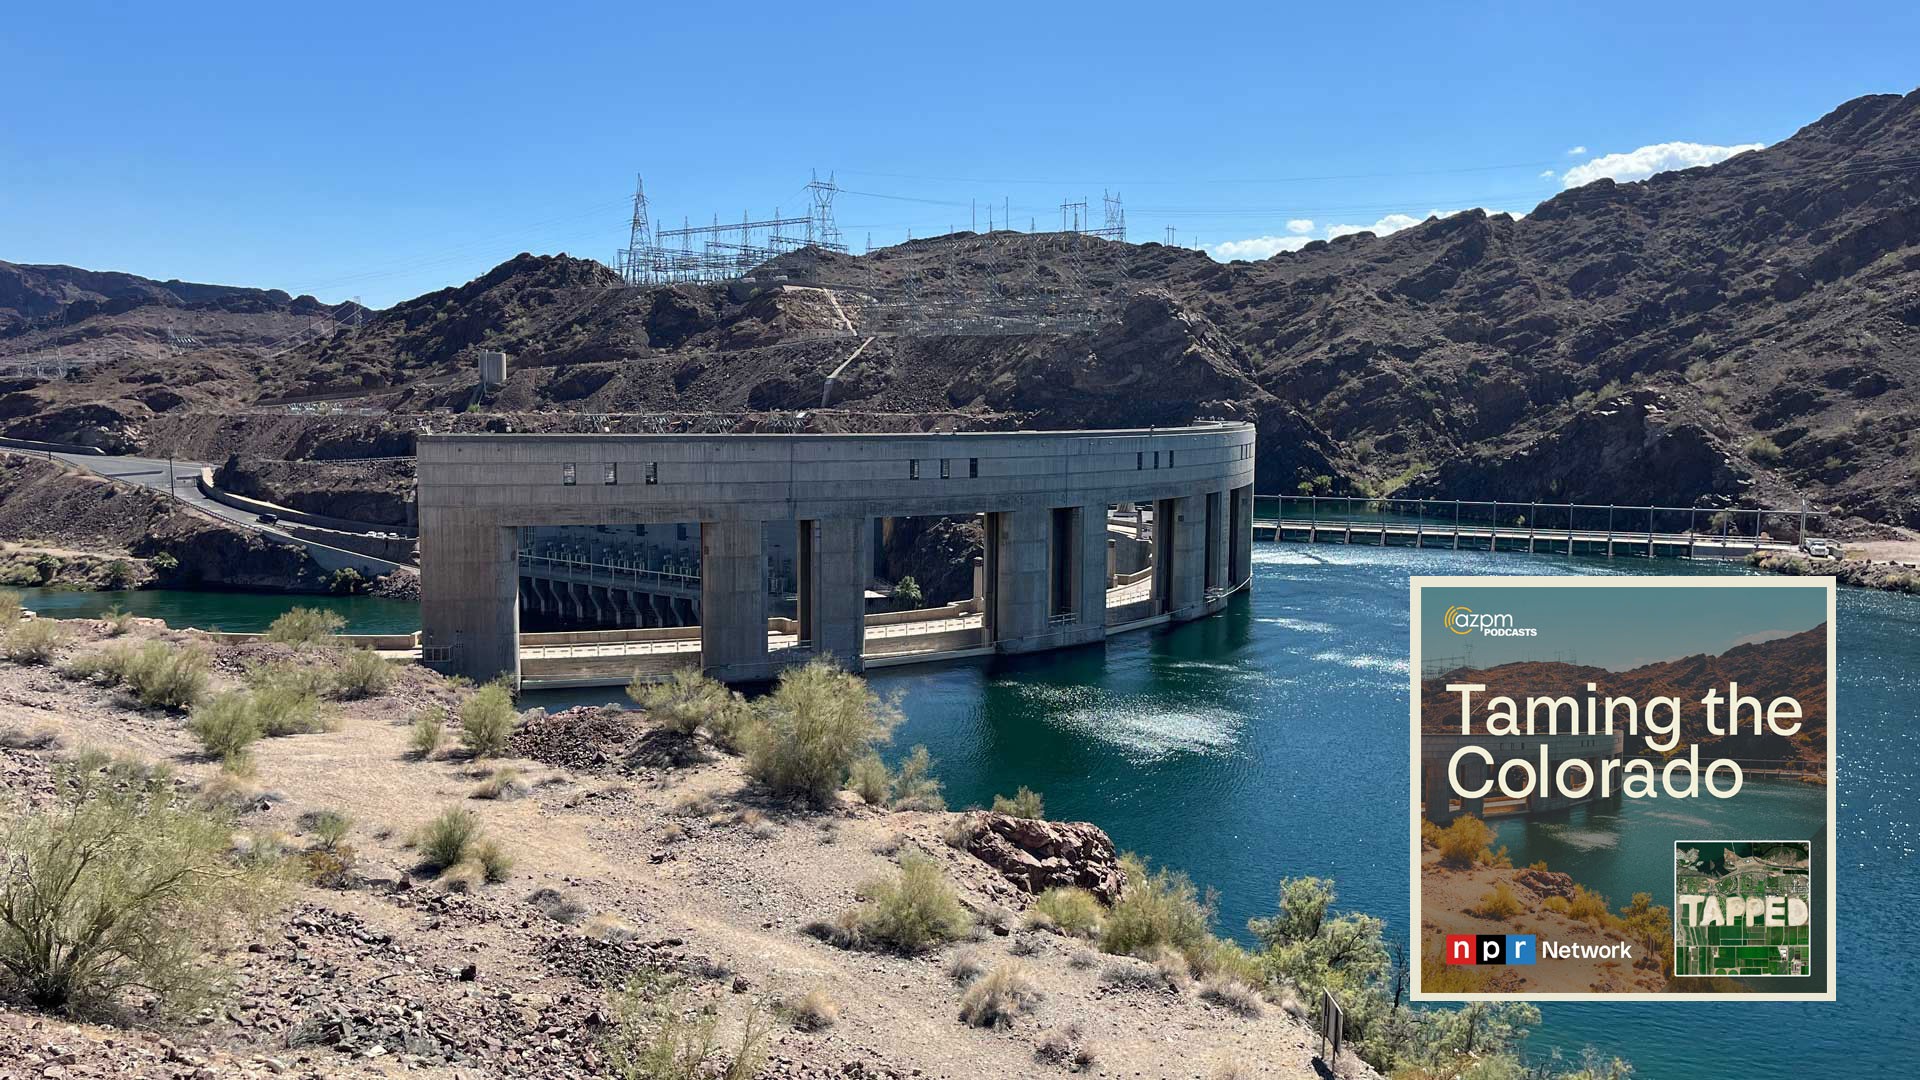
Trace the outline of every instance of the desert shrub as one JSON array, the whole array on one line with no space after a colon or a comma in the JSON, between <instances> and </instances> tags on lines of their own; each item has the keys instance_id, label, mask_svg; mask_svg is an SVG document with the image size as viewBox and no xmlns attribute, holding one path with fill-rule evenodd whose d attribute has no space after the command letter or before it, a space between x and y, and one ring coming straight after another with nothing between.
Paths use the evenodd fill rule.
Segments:
<instances>
[{"instance_id":1,"label":"desert shrub","mask_svg":"<svg viewBox=\"0 0 1920 1080\"><path fill-rule=\"evenodd\" d=\"M1074 887L1055 887L1042 892L1036 899L1029 913L1030 923L1054 929L1068 936L1092 938L1098 934L1103 915L1103 909L1098 899L1086 890Z\"/></svg>"},{"instance_id":2,"label":"desert shrub","mask_svg":"<svg viewBox=\"0 0 1920 1080\"><path fill-rule=\"evenodd\" d=\"M1782 449L1771 439L1764 436L1756 436L1744 443L1744 451L1751 460L1763 464L1774 464L1782 459Z\"/></svg>"},{"instance_id":3,"label":"desert shrub","mask_svg":"<svg viewBox=\"0 0 1920 1080\"><path fill-rule=\"evenodd\" d=\"M887 768L877 754L869 753L857 759L849 769L848 788L853 791L868 805L880 805L886 800L890 778Z\"/></svg>"},{"instance_id":4,"label":"desert shrub","mask_svg":"<svg viewBox=\"0 0 1920 1080\"><path fill-rule=\"evenodd\" d=\"M125 590L131 588L135 581L136 575L134 569L130 563L122 559L111 560L105 569L103 580L109 590Z\"/></svg>"},{"instance_id":5,"label":"desert shrub","mask_svg":"<svg viewBox=\"0 0 1920 1080\"><path fill-rule=\"evenodd\" d=\"M1370 991L1388 966L1389 955L1382 939L1383 922L1371 916L1336 912L1333 905L1337 897L1331 881L1315 877L1286 878L1280 882L1278 910L1274 916L1250 920L1249 928L1262 945L1261 965L1275 979L1298 990L1303 998L1316 1001L1322 991L1332 991L1344 1001Z\"/></svg>"},{"instance_id":6,"label":"desert shrub","mask_svg":"<svg viewBox=\"0 0 1920 1080\"><path fill-rule=\"evenodd\" d=\"M1497 881L1493 890L1483 895L1480 900L1477 912L1481 916L1501 921L1509 920L1523 910L1523 906L1506 881Z\"/></svg>"},{"instance_id":7,"label":"desert shrub","mask_svg":"<svg viewBox=\"0 0 1920 1080\"><path fill-rule=\"evenodd\" d=\"M78 653L68 658L59 668L60 675L67 678L82 681L102 681L110 685L120 685L133 665L138 649L130 643L114 643L97 650Z\"/></svg>"},{"instance_id":8,"label":"desert shrub","mask_svg":"<svg viewBox=\"0 0 1920 1080\"><path fill-rule=\"evenodd\" d=\"M178 570L180 565L178 558L169 552L162 551L150 556L147 561L150 567L159 575L169 575Z\"/></svg>"},{"instance_id":9,"label":"desert shrub","mask_svg":"<svg viewBox=\"0 0 1920 1080\"><path fill-rule=\"evenodd\" d=\"M612 1025L601 1046L612 1076L620 1080L752 1080L765 1065L770 1024L760 1007L751 1006L742 1020L740 1034L729 1053L721 1049L718 1031L720 1016L718 1010L698 1010L688 1017L671 987L663 988L657 979L635 979L614 996L610 1009Z\"/></svg>"},{"instance_id":10,"label":"desert shrub","mask_svg":"<svg viewBox=\"0 0 1920 1080\"><path fill-rule=\"evenodd\" d=\"M481 868L486 881L492 883L503 881L508 877L515 861L504 849L499 842L491 838L483 838L473 845L472 858Z\"/></svg>"},{"instance_id":11,"label":"desert shrub","mask_svg":"<svg viewBox=\"0 0 1920 1080\"><path fill-rule=\"evenodd\" d=\"M716 715L730 709L732 693L721 683L694 669L682 668L674 671L667 680L651 681L637 672L627 689L627 695L666 729L691 736Z\"/></svg>"},{"instance_id":12,"label":"desert shrub","mask_svg":"<svg viewBox=\"0 0 1920 1080\"><path fill-rule=\"evenodd\" d=\"M579 924L587 910L578 902L550 887L544 887L536 890L527 897L527 902L548 917L565 925Z\"/></svg>"},{"instance_id":13,"label":"desert shrub","mask_svg":"<svg viewBox=\"0 0 1920 1080\"><path fill-rule=\"evenodd\" d=\"M523 782L519 770L511 766L502 766L492 770L486 779L476 786L471 793L471 798L488 800L509 799L516 798L526 793L528 786Z\"/></svg>"},{"instance_id":14,"label":"desert shrub","mask_svg":"<svg viewBox=\"0 0 1920 1080\"><path fill-rule=\"evenodd\" d=\"M57 621L46 619L36 619L17 623L0 642L0 650L10 662L28 665L43 665L50 662L55 652L65 644L68 636L64 626Z\"/></svg>"},{"instance_id":15,"label":"desert shrub","mask_svg":"<svg viewBox=\"0 0 1920 1080\"><path fill-rule=\"evenodd\" d=\"M931 775L932 759L926 746L915 745L889 783L889 807L895 810L939 811L945 809L945 802L941 792L941 782Z\"/></svg>"},{"instance_id":16,"label":"desert shrub","mask_svg":"<svg viewBox=\"0 0 1920 1080\"><path fill-rule=\"evenodd\" d=\"M1042 1061L1077 1072L1090 1072L1099 1058L1092 1044L1088 1042L1083 1028L1077 1023L1070 1023L1062 1027L1055 1027L1045 1032L1036 1044L1036 1057Z\"/></svg>"},{"instance_id":17,"label":"desert shrub","mask_svg":"<svg viewBox=\"0 0 1920 1080\"><path fill-rule=\"evenodd\" d=\"M725 750L737 753L743 751L759 729L759 719L754 709L740 693L729 691L725 700L705 721L706 732L713 744Z\"/></svg>"},{"instance_id":18,"label":"desert shrub","mask_svg":"<svg viewBox=\"0 0 1920 1080\"><path fill-rule=\"evenodd\" d=\"M1574 888L1574 895L1569 904L1568 916L1573 919L1597 924L1604 921L1609 914L1606 898L1602 895L1588 890L1584 886L1576 884Z\"/></svg>"},{"instance_id":19,"label":"desert shrub","mask_svg":"<svg viewBox=\"0 0 1920 1080\"><path fill-rule=\"evenodd\" d=\"M487 684L467 697L459 706L460 735L462 745L471 756L481 758L496 756L504 751L517 719L517 714L509 691L500 684Z\"/></svg>"},{"instance_id":20,"label":"desert shrub","mask_svg":"<svg viewBox=\"0 0 1920 1080\"><path fill-rule=\"evenodd\" d=\"M1214 912L1214 899L1210 892L1203 898L1186 874L1164 868L1150 874L1144 859L1130 853L1121 858L1126 884L1121 896L1109 912L1100 938L1100 948L1107 953L1134 954L1163 944L1183 952L1203 946L1210 939L1210 927Z\"/></svg>"},{"instance_id":21,"label":"desert shrub","mask_svg":"<svg viewBox=\"0 0 1920 1080\"><path fill-rule=\"evenodd\" d=\"M1189 951L1187 955L1192 973L1199 978L1225 977L1237 979L1257 987L1267 983L1267 971L1262 959L1233 941L1216 937L1211 939L1200 947Z\"/></svg>"},{"instance_id":22,"label":"desert shrub","mask_svg":"<svg viewBox=\"0 0 1920 1080\"><path fill-rule=\"evenodd\" d=\"M833 1026L839 1018L840 1008L823 989L815 988L789 998L784 1004L783 1010L795 1028L805 1031L819 1031Z\"/></svg>"},{"instance_id":23,"label":"desert shrub","mask_svg":"<svg viewBox=\"0 0 1920 1080\"><path fill-rule=\"evenodd\" d=\"M1494 836L1493 830L1478 818L1462 815L1442 830L1438 845L1444 863L1451 866L1462 867L1491 862L1494 858L1489 846Z\"/></svg>"},{"instance_id":24,"label":"desert shrub","mask_svg":"<svg viewBox=\"0 0 1920 1080\"><path fill-rule=\"evenodd\" d=\"M962 996L960 1018L970 1026L987 1028L1011 1026L1016 1017L1031 1012L1044 997L1038 978L1026 964L1010 960L999 965L970 984Z\"/></svg>"},{"instance_id":25,"label":"desert shrub","mask_svg":"<svg viewBox=\"0 0 1920 1080\"><path fill-rule=\"evenodd\" d=\"M353 567L343 567L336 570L329 578L329 591L336 595L355 595L367 592L371 584L366 577Z\"/></svg>"},{"instance_id":26,"label":"desert shrub","mask_svg":"<svg viewBox=\"0 0 1920 1080\"><path fill-rule=\"evenodd\" d=\"M57 774L55 802L44 808L12 815L0 823L0 848L7 856L7 873L0 876L0 965L37 1007L71 1013L114 1006L123 992L136 990L166 1014L183 1015L195 1011L225 988L227 972L217 955L243 931L257 927L285 898L285 867L266 864L242 865L228 859L231 825L225 815L177 802L169 779L157 778L131 786L71 767Z\"/></svg>"},{"instance_id":27,"label":"desert shrub","mask_svg":"<svg viewBox=\"0 0 1920 1080\"><path fill-rule=\"evenodd\" d=\"M946 966L946 973L958 984L963 986L972 982L987 970L985 959L978 949L969 947L958 950L950 957Z\"/></svg>"},{"instance_id":28,"label":"desert shrub","mask_svg":"<svg viewBox=\"0 0 1920 1080\"><path fill-rule=\"evenodd\" d=\"M159 641L148 641L130 656L119 680L140 703L148 707L180 711L189 710L204 692L207 684L209 660L205 651L195 647L178 647Z\"/></svg>"},{"instance_id":29,"label":"desert shrub","mask_svg":"<svg viewBox=\"0 0 1920 1080\"><path fill-rule=\"evenodd\" d=\"M9 624L19 620L24 609L21 594L15 590L7 589L0 589L0 624Z\"/></svg>"},{"instance_id":30,"label":"desert shrub","mask_svg":"<svg viewBox=\"0 0 1920 1080\"><path fill-rule=\"evenodd\" d=\"M779 795L804 795L819 803L829 800L846 779L851 765L888 736L899 720L898 708L875 693L866 682L821 658L783 672L774 691L760 701L759 723L747 747L748 772Z\"/></svg>"},{"instance_id":31,"label":"desert shrub","mask_svg":"<svg viewBox=\"0 0 1920 1080\"><path fill-rule=\"evenodd\" d=\"M331 691L333 696L345 700L361 699L385 693L391 686L395 669L393 664L370 649L356 649L347 650L333 676Z\"/></svg>"},{"instance_id":32,"label":"desert shrub","mask_svg":"<svg viewBox=\"0 0 1920 1080\"><path fill-rule=\"evenodd\" d=\"M1263 1014L1264 1006L1260 993L1254 986L1238 978L1228 975L1218 975L1206 979L1201 985L1198 995L1203 999L1219 1005L1243 1017L1256 1018Z\"/></svg>"},{"instance_id":33,"label":"desert shrub","mask_svg":"<svg viewBox=\"0 0 1920 1080\"><path fill-rule=\"evenodd\" d=\"M861 941L871 947L891 949L903 953L918 953L963 936L974 921L961 904L938 863L926 855L911 853L903 857L897 875L868 882L861 890L868 900L858 909L857 925Z\"/></svg>"},{"instance_id":34,"label":"desert shrub","mask_svg":"<svg viewBox=\"0 0 1920 1080\"><path fill-rule=\"evenodd\" d=\"M457 893L468 893L477 890L486 880L484 869L477 860L469 858L441 870L436 880L438 885L445 891Z\"/></svg>"},{"instance_id":35,"label":"desert shrub","mask_svg":"<svg viewBox=\"0 0 1920 1080\"><path fill-rule=\"evenodd\" d=\"M287 664L271 664L254 667L247 676L251 691L251 704L262 733L274 737L327 731L334 722L324 708L319 694L325 680L320 672Z\"/></svg>"},{"instance_id":36,"label":"desert shrub","mask_svg":"<svg viewBox=\"0 0 1920 1080\"><path fill-rule=\"evenodd\" d=\"M1019 818L1034 819L1044 818L1044 803L1042 795L1022 785L1013 797L995 794L991 809L996 813L1000 813Z\"/></svg>"},{"instance_id":37,"label":"desert shrub","mask_svg":"<svg viewBox=\"0 0 1920 1080\"><path fill-rule=\"evenodd\" d=\"M425 824L413 839L427 865L442 869L453 867L464 860L481 836L481 825L476 815L458 806L451 806Z\"/></svg>"},{"instance_id":38,"label":"desert shrub","mask_svg":"<svg viewBox=\"0 0 1920 1080\"><path fill-rule=\"evenodd\" d=\"M250 746L263 735L250 693L244 691L229 691L215 695L195 706L188 719L187 726L209 756L219 758L226 769L243 771L250 760Z\"/></svg>"},{"instance_id":39,"label":"desert shrub","mask_svg":"<svg viewBox=\"0 0 1920 1080\"><path fill-rule=\"evenodd\" d=\"M103 614L102 619L106 633L110 637L118 637L127 633L132 629L136 617L131 613L120 608L116 605Z\"/></svg>"},{"instance_id":40,"label":"desert shrub","mask_svg":"<svg viewBox=\"0 0 1920 1080\"><path fill-rule=\"evenodd\" d=\"M269 626L264 636L267 641L301 647L323 644L327 638L342 631L346 625L346 618L334 612L312 608L296 607L277 617Z\"/></svg>"},{"instance_id":41,"label":"desert shrub","mask_svg":"<svg viewBox=\"0 0 1920 1080\"><path fill-rule=\"evenodd\" d=\"M1558 896L1548 896L1543 902L1543 907L1547 910L1557 914L1566 915L1570 913L1571 907L1567 898Z\"/></svg>"},{"instance_id":42,"label":"desert shrub","mask_svg":"<svg viewBox=\"0 0 1920 1080\"><path fill-rule=\"evenodd\" d=\"M0 747L21 750L42 750L55 748L60 745L60 736L54 729L45 727L31 729L11 725L0 729Z\"/></svg>"},{"instance_id":43,"label":"desert shrub","mask_svg":"<svg viewBox=\"0 0 1920 1080\"><path fill-rule=\"evenodd\" d=\"M436 705L430 705L416 713L411 724L409 739L409 748L417 756L423 759L430 757L438 751L444 739L444 709Z\"/></svg>"},{"instance_id":44,"label":"desert shrub","mask_svg":"<svg viewBox=\"0 0 1920 1080\"><path fill-rule=\"evenodd\" d=\"M1421 843L1423 849L1438 847L1444 834L1440 826L1430 820L1422 818L1420 824Z\"/></svg>"},{"instance_id":45,"label":"desert shrub","mask_svg":"<svg viewBox=\"0 0 1920 1080\"><path fill-rule=\"evenodd\" d=\"M319 850L331 852L337 850L351 829L352 819L343 813L329 810L320 810L303 814L300 820L301 829L311 834Z\"/></svg>"}]
</instances>

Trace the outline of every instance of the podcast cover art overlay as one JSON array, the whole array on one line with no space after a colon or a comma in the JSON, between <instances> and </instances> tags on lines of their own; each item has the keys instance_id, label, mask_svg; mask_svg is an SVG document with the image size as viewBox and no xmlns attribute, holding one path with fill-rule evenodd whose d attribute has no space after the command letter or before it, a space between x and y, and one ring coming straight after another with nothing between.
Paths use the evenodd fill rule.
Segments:
<instances>
[{"instance_id":1,"label":"podcast cover art overlay","mask_svg":"<svg viewBox=\"0 0 1920 1080\"><path fill-rule=\"evenodd\" d=\"M1831 579L1728 577L1414 577L1411 600L1411 912L1413 997L1419 1001L1669 999L1834 1000L1834 900L1834 585Z\"/></svg>"}]
</instances>

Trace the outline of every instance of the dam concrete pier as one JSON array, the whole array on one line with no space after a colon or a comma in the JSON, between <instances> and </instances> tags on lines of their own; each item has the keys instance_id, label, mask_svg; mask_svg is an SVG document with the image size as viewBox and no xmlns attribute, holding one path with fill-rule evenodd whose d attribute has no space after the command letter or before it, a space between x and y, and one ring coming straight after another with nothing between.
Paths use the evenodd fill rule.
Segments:
<instances>
[{"instance_id":1,"label":"dam concrete pier","mask_svg":"<svg viewBox=\"0 0 1920 1080\"><path fill-rule=\"evenodd\" d=\"M421 435L417 443L424 661L440 669L481 679L522 676L520 618L524 531L538 527L698 524L697 655L685 634L679 661L728 682L756 682L821 654L857 671L869 656L869 626L890 618L865 611L876 518L980 515L986 538L978 596L929 629L949 641L960 624L973 652L1028 653L1101 641L1111 630L1196 618L1217 609L1251 578L1255 429L1244 423L1204 423L1171 429L910 434L591 435L501 434ZM1116 575L1111 560L1111 512L1118 506L1151 549L1150 571ZM642 589L612 578L576 583L573 600L631 612ZM769 617L769 582L790 580L792 616ZM770 570L770 534L791 557L791 575ZM888 623L883 652L898 660L905 627Z\"/></svg>"}]
</instances>

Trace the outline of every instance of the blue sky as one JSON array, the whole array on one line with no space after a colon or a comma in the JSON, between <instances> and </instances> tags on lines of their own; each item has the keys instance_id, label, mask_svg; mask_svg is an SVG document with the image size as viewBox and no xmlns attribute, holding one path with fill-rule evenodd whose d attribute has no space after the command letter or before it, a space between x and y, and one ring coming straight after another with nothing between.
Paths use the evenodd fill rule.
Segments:
<instances>
[{"instance_id":1,"label":"blue sky","mask_svg":"<svg viewBox=\"0 0 1920 1080\"><path fill-rule=\"evenodd\" d=\"M1860 93L1913 90L1920 4L1674 3L1653 4L1233 5L1112 4L1071 10L1043 5L574 4L19 5L0 24L7 120L0 124L0 260L52 262L389 303L474 276L522 249L611 258L636 172L644 174L659 217L703 219L802 211L809 170L833 171L844 188L836 216L857 248L971 225L971 205L1011 203L1016 227L1057 225L1062 198L1121 192L1132 238L1199 242L1220 257L1261 255L1335 232L1478 205L1522 212L1561 189L1567 175L1636 177L1655 165L1712 160L1741 145L1772 143Z\"/></svg>"},{"instance_id":2,"label":"blue sky","mask_svg":"<svg viewBox=\"0 0 1920 1080\"><path fill-rule=\"evenodd\" d=\"M1812 584L1800 587L1554 586L1499 586L1496 579L1480 587L1427 587L1422 594L1422 664L1446 657L1468 657L1464 662L1480 669L1522 660L1562 660L1619 671L1702 653L1718 655L1740 644L1769 640L1805 631L1826 621L1826 589ZM1477 631L1461 636L1443 628L1445 611L1460 604L1477 613L1512 614L1514 627L1537 629L1537 637L1489 637Z\"/></svg>"}]
</instances>

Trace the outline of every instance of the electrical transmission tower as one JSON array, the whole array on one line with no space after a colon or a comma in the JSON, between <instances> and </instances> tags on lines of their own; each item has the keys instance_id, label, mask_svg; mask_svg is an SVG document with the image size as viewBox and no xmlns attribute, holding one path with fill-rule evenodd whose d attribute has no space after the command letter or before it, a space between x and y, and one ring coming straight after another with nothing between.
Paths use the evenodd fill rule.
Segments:
<instances>
[{"instance_id":1,"label":"electrical transmission tower","mask_svg":"<svg viewBox=\"0 0 1920 1080\"><path fill-rule=\"evenodd\" d=\"M637 175L630 226L630 238L628 247L619 251L617 258L617 270L628 285L641 285L648 279L649 265L648 255L653 247L647 205L642 178Z\"/></svg>"},{"instance_id":2,"label":"electrical transmission tower","mask_svg":"<svg viewBox=\"0 0 1920 1080\"><path fill-rule=\"evenodd\" d=\"M839 190L831 173L827 182L819 182L816 169L806 187L810 194L811 203L806 244L832 250L844 250L841 233L833 217L833 201Z\"/></svg>"}]
</instances>

